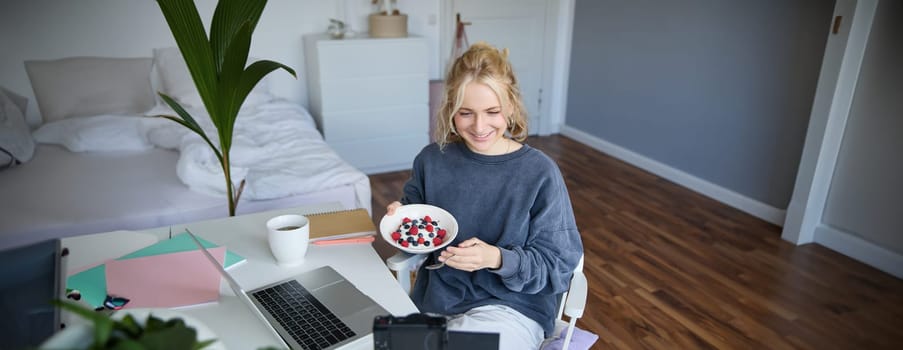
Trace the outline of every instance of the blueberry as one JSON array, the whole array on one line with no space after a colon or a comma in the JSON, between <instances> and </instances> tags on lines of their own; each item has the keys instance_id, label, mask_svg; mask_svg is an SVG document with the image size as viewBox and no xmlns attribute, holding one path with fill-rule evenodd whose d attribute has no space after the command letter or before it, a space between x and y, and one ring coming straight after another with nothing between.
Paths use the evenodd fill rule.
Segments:
<instances>
[{"instance_id":1,"label":"blueberry","mask_svg":"<svg viewBox=\"0 0 903 350\"><path fill-rule=\"evenodd\" d=\"M423 229L425 228L425 225L418 225L418 228Z\"/></svg>"},{"instance_id":2,"label":"blueberry","mask_svg":"<svg viewBox=\"0 0 903 350\"><path fill-rule=\"evenodd\" d=\"M433 233L429 233L428 237L431 238L432 238L436 235Z\"/></svg>"},{"instance_id":3,"label":"blueberry","mask_svg":"<svg viewBox=\"0 0 903 350\"><path fill-rule=\"evenodd\" d=\"M410 229L411 225L409 224L405 224L404 227L406 229Z\"/></svg>"},{"instance_id":4,"label":"blueberry","mask_svg":"<svg viewBox=\"0 0 903 350\"><path fill-rule=\"evenodd\" d=\"M416 246L420 245L416 242L417 241L411 243L411 244L416 247Z\"/></svg>"},{"instance_id":5,"label":"blueberry","mask_svg":"<svg viewBox=\"0 0 903 350\"><path fill-rule=\"evenodd\" d=\"M408 237L407 240L409 242L413 242L415 241L413 237Z\"/></svg>"},{"instance_id":6,"label":"blueberry","mask_svg":"<svg viewBox=\"0 0 903 350\"><path fill-rule=\"evenodd\" d=\"M424 241L423 245L424 243L424 247L425 245L426 247L430 246L430 241Z\"/></svg>"},{"instance_id":7,"label":"blueberry","mask_svg":"<svg viewBox=\"0 0 903 350\"><path fill-rule=\"evenodd\" d=\"M424 234L420 233L419 232L418 237L423 237L423 235Z\"/></svg>"},{"instance_id":8,"label":"blueberry","mask_svg":"<svg viewBox=\"0 0 903 350\"><path fill-rule=\"evenodd\" d=\"M435 225L436 227L437 223L436 221L432 221L431 223L434 227Z\"/></svg>"}]
</instances>

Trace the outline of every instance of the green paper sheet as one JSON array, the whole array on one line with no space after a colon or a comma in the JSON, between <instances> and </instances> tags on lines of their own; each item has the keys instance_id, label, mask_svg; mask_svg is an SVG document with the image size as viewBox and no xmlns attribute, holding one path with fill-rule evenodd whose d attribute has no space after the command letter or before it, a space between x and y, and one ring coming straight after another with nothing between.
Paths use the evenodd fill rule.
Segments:
<instances>
[{"instance_id":1,"label":"green paper sheet","mask_svg":"<svg viewBox=\"0 0 903 350\"><path fill-rule=\"evenodd\" d=\"M106 295L105 264L99 265L67 277L67 288L78 290L81 295L81 300L95 308L102 305Z\"/></svg>"},{"instance_id":2,"label":"green paper sheet","mask_svg":"<svg viewBox=\"0 0 903 350\"><path fill-rule=\"evenodd\" d=\"M150 246L138 250L132 253L125 255L117 260L142 257L193 250L198 248L186 231L174 236L170 239L164 240ZM231 251L227 250L226 256L223 267L228 268L238 263L245 261L245 258ZM217 245L199 237L198 239L205 248L215 248Z\"/></svg>"}]
</instances>

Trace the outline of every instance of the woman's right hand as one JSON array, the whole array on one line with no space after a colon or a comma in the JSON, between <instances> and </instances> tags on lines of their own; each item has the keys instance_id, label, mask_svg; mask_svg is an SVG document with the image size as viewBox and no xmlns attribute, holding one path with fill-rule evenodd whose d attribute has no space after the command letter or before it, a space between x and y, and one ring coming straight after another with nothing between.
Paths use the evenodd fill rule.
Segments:
<instances>
[{"instance_id":1,"label":"woman's right hand","mask_svg":"<svg viewBox=\"0 0 903 350\"><path fill-rule=\"evenodd\" d=\"M395 201L386 206L387 211L386 215L389 216L394 215L395 212L398 207L402 206L402 205L399 201Z\"/></svg>"}]
</instances>

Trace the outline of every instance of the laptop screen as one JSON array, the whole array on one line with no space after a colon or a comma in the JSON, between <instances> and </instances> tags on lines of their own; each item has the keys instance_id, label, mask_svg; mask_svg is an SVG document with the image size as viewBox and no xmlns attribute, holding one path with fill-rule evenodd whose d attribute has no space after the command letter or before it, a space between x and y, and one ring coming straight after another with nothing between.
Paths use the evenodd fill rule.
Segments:
<instances>
[{"instance_id":1,"label":"laptop screen","mask_svg":"<svg viewBox=\"0 0 903 350\"><path fill-rule=\"evenodd\" d=\"M20 247L15 247L0 251L0 309L3 314L0 318L0 339L3 339L3 346L10 349L18 349L35 347L52 335L59 327L59 310L49 302L61 296L60 241L55 239Z\"/></svg>"}]
</instances>

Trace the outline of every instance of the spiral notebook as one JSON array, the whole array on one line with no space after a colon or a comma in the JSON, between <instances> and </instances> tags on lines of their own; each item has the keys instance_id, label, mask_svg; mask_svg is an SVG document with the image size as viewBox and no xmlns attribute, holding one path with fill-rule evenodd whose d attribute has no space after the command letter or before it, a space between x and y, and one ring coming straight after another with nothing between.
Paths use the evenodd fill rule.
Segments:
<instances>
[{"instance_id":1,"label":"spiral notebook","mask_svg":"<svg viewBox=\"0 0 903 350\"><path fill-rule=\"evenodd\" d=\"M310 242L366 236L376 234L376 228L367 210L362 208L346 210L335 211L304 215L310 220Z\"/></svg>"}]
</instances>

